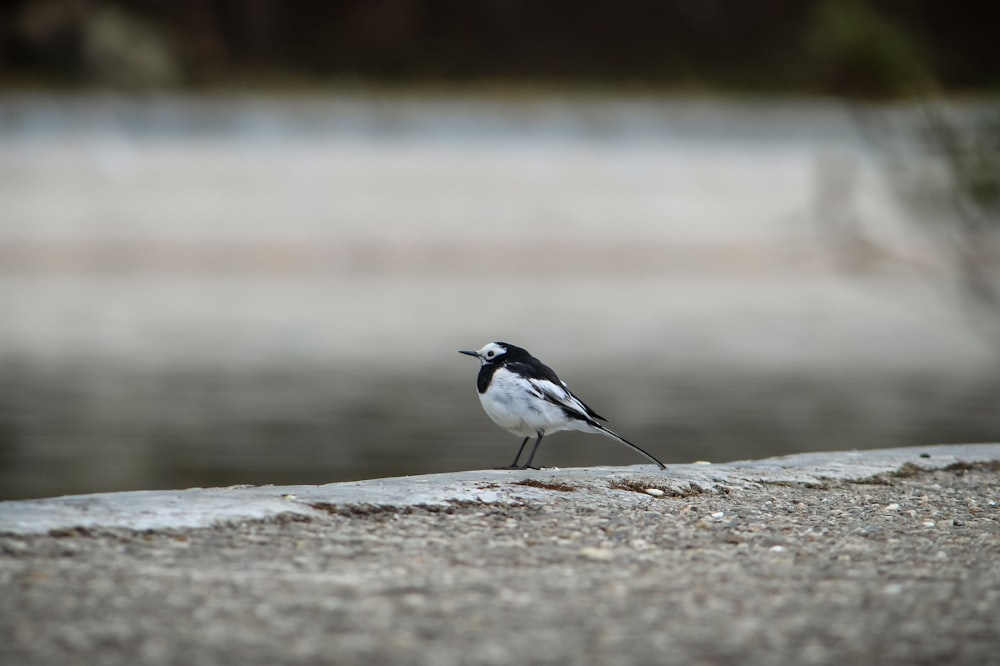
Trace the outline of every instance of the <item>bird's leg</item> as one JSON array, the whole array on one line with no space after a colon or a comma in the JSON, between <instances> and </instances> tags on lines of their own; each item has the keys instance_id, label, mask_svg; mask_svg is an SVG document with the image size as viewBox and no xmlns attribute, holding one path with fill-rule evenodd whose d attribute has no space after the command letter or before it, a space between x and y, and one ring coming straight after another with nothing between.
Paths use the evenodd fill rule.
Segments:
<instances>
[{"instance_id":1,"label":"bird's leg","mask_svg":"<svg viewBox=\"0 0 1000 666\"><path fill-rule=\"evenodd\" d=\"M527 469L531 468L531 464L535 455L544 436L543 432L539 430L538 432L538 436L534 444L528 459L526 463L522 469ZM528 440L526 438L525 442Z\"/></svg>"},{"instance_id":2,"label":"bird's leg","mask_svg":"<svg viewBox=\"0 0 1000 666\"><path fill-rule=\"evenodd\" d=\"M522 469L524 468L518 467L517 463L530 437L525 437L517 453L513 462L509 466L498 468L501 469Z\"/></svg>"}]
</instances>

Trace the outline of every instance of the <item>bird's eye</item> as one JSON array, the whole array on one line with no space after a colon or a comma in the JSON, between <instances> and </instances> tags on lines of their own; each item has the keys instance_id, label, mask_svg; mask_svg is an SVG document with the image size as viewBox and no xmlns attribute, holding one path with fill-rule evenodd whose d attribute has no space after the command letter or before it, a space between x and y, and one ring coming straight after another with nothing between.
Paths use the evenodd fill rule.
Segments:
<instances>
[{"instance_id":1,"label":"bird's eye","mask_svg":"<svg viewBox=\"0 0 1000 666\"><path fill-rule=\"evenodd\" d=\"M487 353L487 357L492 358L495 354L495 352L491 351Z\"/></svg>"}]
</instances>

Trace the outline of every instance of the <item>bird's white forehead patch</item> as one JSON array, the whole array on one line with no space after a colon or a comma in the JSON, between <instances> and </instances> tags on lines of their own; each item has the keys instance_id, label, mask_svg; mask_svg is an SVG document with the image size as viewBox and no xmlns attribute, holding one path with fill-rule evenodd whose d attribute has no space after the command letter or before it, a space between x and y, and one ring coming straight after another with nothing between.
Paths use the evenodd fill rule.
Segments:
<instances>
[{"instance_id":1,"label":"bird's white forehead patch","mask_svg":"<svg viewBox=\"0 0 1000 666\"><path fill-rule=\"evenodd\" d=\"M481 358L487 360L495 358L506 353L507 349L505 346L495 342L491 342L479 349L478 353Z\"/></svg>"}]
</instances>

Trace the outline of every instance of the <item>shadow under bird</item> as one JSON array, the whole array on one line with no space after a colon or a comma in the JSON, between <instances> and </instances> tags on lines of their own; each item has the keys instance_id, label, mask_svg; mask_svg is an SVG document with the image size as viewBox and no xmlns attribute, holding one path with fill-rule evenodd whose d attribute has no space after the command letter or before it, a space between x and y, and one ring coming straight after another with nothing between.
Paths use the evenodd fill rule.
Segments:
<instances>
[{"instance_id":1,"label":"shadow under bird","mask_svg":"<svg viewBox=\"0 0 1000 666\"><path fill-rule=\"evenodd\" d=\"M478 358L481 363L477 384L480 401L486 414L500 427L524 439L513 462L504 469L529 469L544 435L565 430L576 430L605 435L629 447L664 469L664 465L651 454L620 436L598 421L608 421L574 395L553 370L522 348L505 342L491 342L477 351L459 350L460 353ZM519 466L518 462L528 441L533 435L536 439L526 464Z\"/></svg>"}]
</instances>

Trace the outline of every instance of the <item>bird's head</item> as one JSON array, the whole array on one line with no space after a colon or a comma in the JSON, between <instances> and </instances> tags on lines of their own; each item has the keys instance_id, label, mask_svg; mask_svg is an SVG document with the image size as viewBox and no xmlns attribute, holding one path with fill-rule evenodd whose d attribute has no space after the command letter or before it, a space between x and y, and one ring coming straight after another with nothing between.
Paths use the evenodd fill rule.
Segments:
<instances>
[{"instance_id":1,"label":"bird's head","mask_svg":"<svg viewBox=\"0 0 1000 666\"><path fill-rule=\"evenodd\" d=\"M487 364L500 362L503 358L507 356L509 350L512 346L502 342L490 342L477 351L459 350L460 353L472 356L479 358L482 364Z\"/></svg>"}]
</instances>

